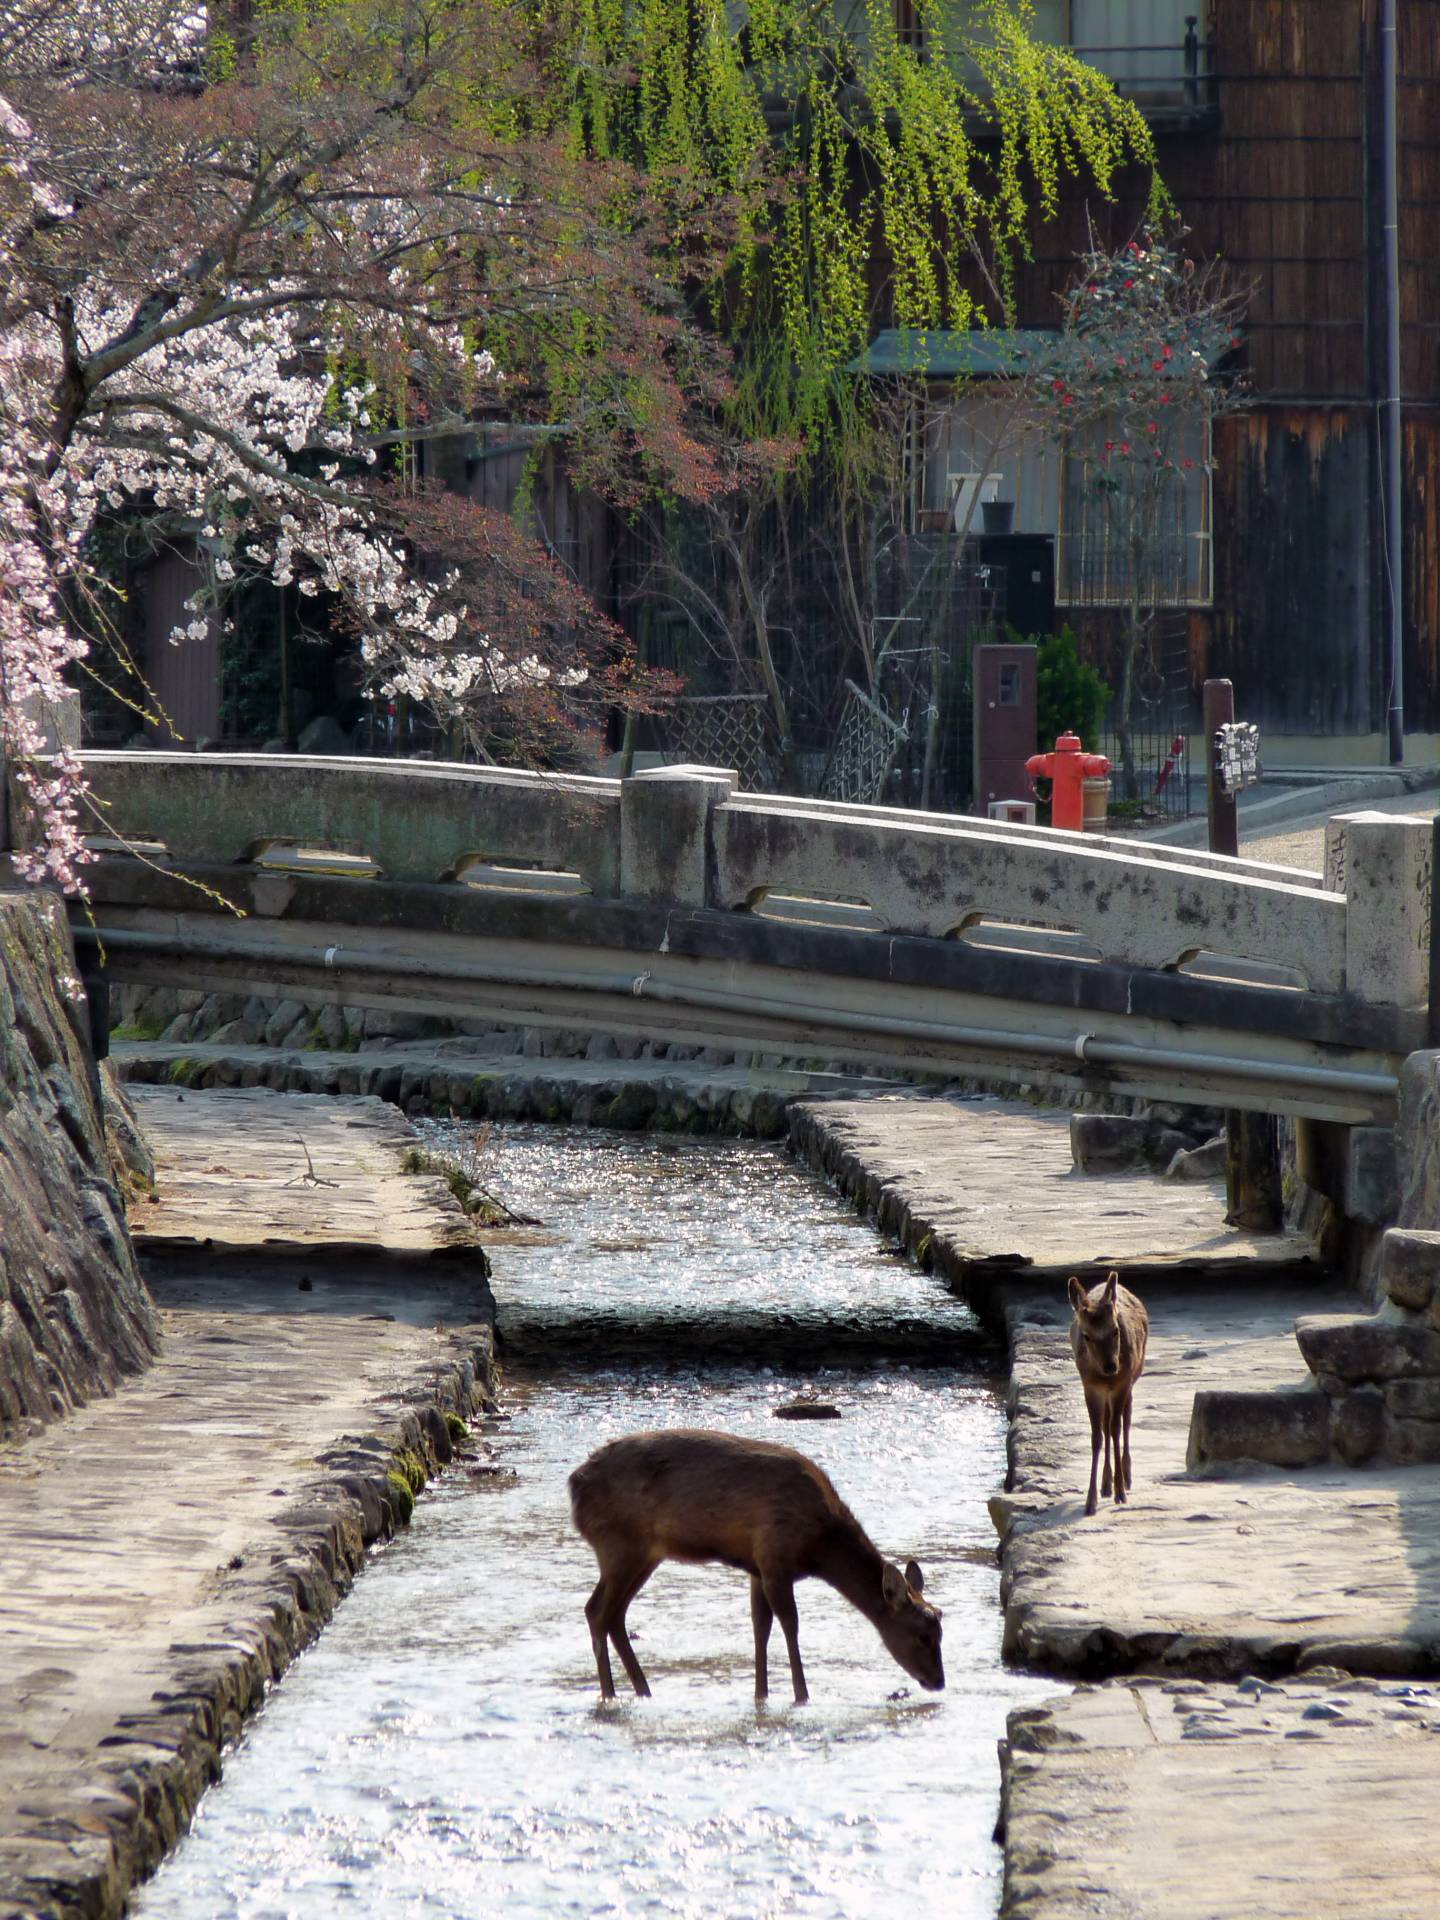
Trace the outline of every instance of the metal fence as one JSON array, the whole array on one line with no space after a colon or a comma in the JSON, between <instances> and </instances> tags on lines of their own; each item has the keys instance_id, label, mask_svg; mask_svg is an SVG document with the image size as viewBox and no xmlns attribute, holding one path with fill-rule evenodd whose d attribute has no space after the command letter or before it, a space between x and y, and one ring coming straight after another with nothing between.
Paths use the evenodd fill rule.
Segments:
<instances>
[{"instance_id":1,"label":"metal fence","mask_svg":"<svg viewBox=\"0 0 1440 1920\"><path fill-rule=\"evenodd\" d=\"M1103 728L1101 749L1111 760L1111 816L1113 824L1148 824L1186 818L1191 811L1188 735L1194 719L1188 650L1188 619L1182 609L1155 609L1136 653L1131 718L1127 739L1121 728L1119 695L1112 697Z\"/></svg>"}]
</instances>

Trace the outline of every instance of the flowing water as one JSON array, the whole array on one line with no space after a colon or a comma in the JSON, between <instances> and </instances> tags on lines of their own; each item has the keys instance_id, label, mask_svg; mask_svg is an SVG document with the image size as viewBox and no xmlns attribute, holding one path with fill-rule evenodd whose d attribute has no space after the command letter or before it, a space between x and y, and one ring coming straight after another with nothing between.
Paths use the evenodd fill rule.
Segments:
<instances>
[{"instance_id":1,"label":"flowing water","mask_svg":"<svg viewBox=\"0 0 1440 1920\"><path fill-rule=\"evenodd\" d=\"M546 1226L499 1236L491 1252L508 1368L492 1475L449 1474L419 1503L411 1529L378 1555L319 1642L295 1666L245 1735L187 1839L138 1901L147 1920L225 1916L671 1916L856 1920L917 1900L955 1920L995 1914L999 1897L996 1744L1009 1706L1055 1689L1000 1667L997 1577L985 1496L1004 1480L1004 1418L986 1371L995 1361L966 1310L890 1254L840 1202L767 1147L518 1127L493 1134L483 1150L486 1183ZM569 1520L566 1474L602 1440L627 1431L683 1423L795 1443L824 1466L883 1552L923 1562L927 1596L943 1606L947 1691L926 1695L892 1663L871 1626L819 1581L797 1590L811 1705L793 1708L779 1629L772 1644L770 1704L755 1706L747 1580L722 1568L661 1567L630 1609L630 1626L655 1698L601 1707L583 1610L596 1570ZM806 1385L841 1409L840 1420L781 1424L772 1411Z\"/></svg>"}]
</instances>

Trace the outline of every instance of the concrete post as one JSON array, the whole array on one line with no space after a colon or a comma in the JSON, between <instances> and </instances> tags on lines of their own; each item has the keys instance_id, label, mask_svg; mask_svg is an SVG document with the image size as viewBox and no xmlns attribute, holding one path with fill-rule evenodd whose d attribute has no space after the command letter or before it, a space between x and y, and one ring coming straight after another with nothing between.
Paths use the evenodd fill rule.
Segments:
<instances>
[{"instance_id":1,"label":"concrete post","mask_svg":"<svg viewBox=\"0 0 1440 1920\"><path fill-rule=\"evenodd\" d=\"M624 896L703 908L713 903L714 852L711 820L715 807L727 800L740 784L736 771L692 766L651 769L621 781L621 891Z\"/></svg>"},{"instance_id":2,"label":"concrete post","mask_svg":"<svg viewBox=\"0 0 1440 1920\"><path fill-rule=\"evenodd\" d=\"M1405 817L1362 811L1332 817L1326 828L1325 885L1346 895L1346 991L1375 1004L1403 1007L1425 1006L1429 989L1432 823L1429 816Z\"/></svg>"}]
</instances>

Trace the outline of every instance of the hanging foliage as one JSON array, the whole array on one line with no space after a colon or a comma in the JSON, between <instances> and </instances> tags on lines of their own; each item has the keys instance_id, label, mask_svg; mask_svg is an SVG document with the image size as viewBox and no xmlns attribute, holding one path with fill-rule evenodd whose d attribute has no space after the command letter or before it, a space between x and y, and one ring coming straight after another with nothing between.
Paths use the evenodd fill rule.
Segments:
<instances>
[{"instance_id":1,"label":"hanging foliage","mask_svg":"<svg viewBox=\"0 0 1440 1920\"><path fill-rule=\"evenodd\" d=\"M811 454L853 428L853 388L843 369L866 343L877 305L876 261L885 263L889 316L897 326L928 329L1012 322L1016 270L1035 220L1054 216L1065 180L1079 179L1109 197L1119 168L1137 162L1152 169L1152 207L1164 202L1145 118L1094 66L1033 36L1030 0L916 0L903 25L889 0L549 0L545 54L558 114L582 152L631 163L647 181L680 180L734 209L735 248L713 293L713 317L740 351L741 374L731 418L744 432L791 436Z\"/></svg>"}]
</instances>

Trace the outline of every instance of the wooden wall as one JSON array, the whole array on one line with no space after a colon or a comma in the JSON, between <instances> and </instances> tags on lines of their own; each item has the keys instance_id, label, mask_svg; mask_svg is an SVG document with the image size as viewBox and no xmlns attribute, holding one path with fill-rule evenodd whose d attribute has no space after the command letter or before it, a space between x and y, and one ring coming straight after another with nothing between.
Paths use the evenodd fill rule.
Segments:
<instances>
[{"instance_id":1,"label":"wooden wall","mask_svg":"<svg viewBox=\"0 0 1440 1920\"><path fill-rule=\"evenodd\" d=\"M1232 676L1245 713L1279 732L1345 734L1384 728L1385 613L1375 404L1382 390L1379 0L1211 0L1203 29L1213 41L1217 107L1210 123L1156 125L1163 172L1200 255L1221 255L1253 290L1243 350L1253 406L1217 433L1215 606L1191 617L1191 661L1195 692L1208 673ZM1405 719L1407 730L1440 731L1440 0L1398 0L1402 379L1405 408ZM1091 222L1110 243L1128 238L1142 212L1143 182L1131 178L1113 205L1072 197L1054 224L1036 233L1035 258L1022 275L1023 324L1054 325L1060 289Z\"/></svg>"}]
</instances>

